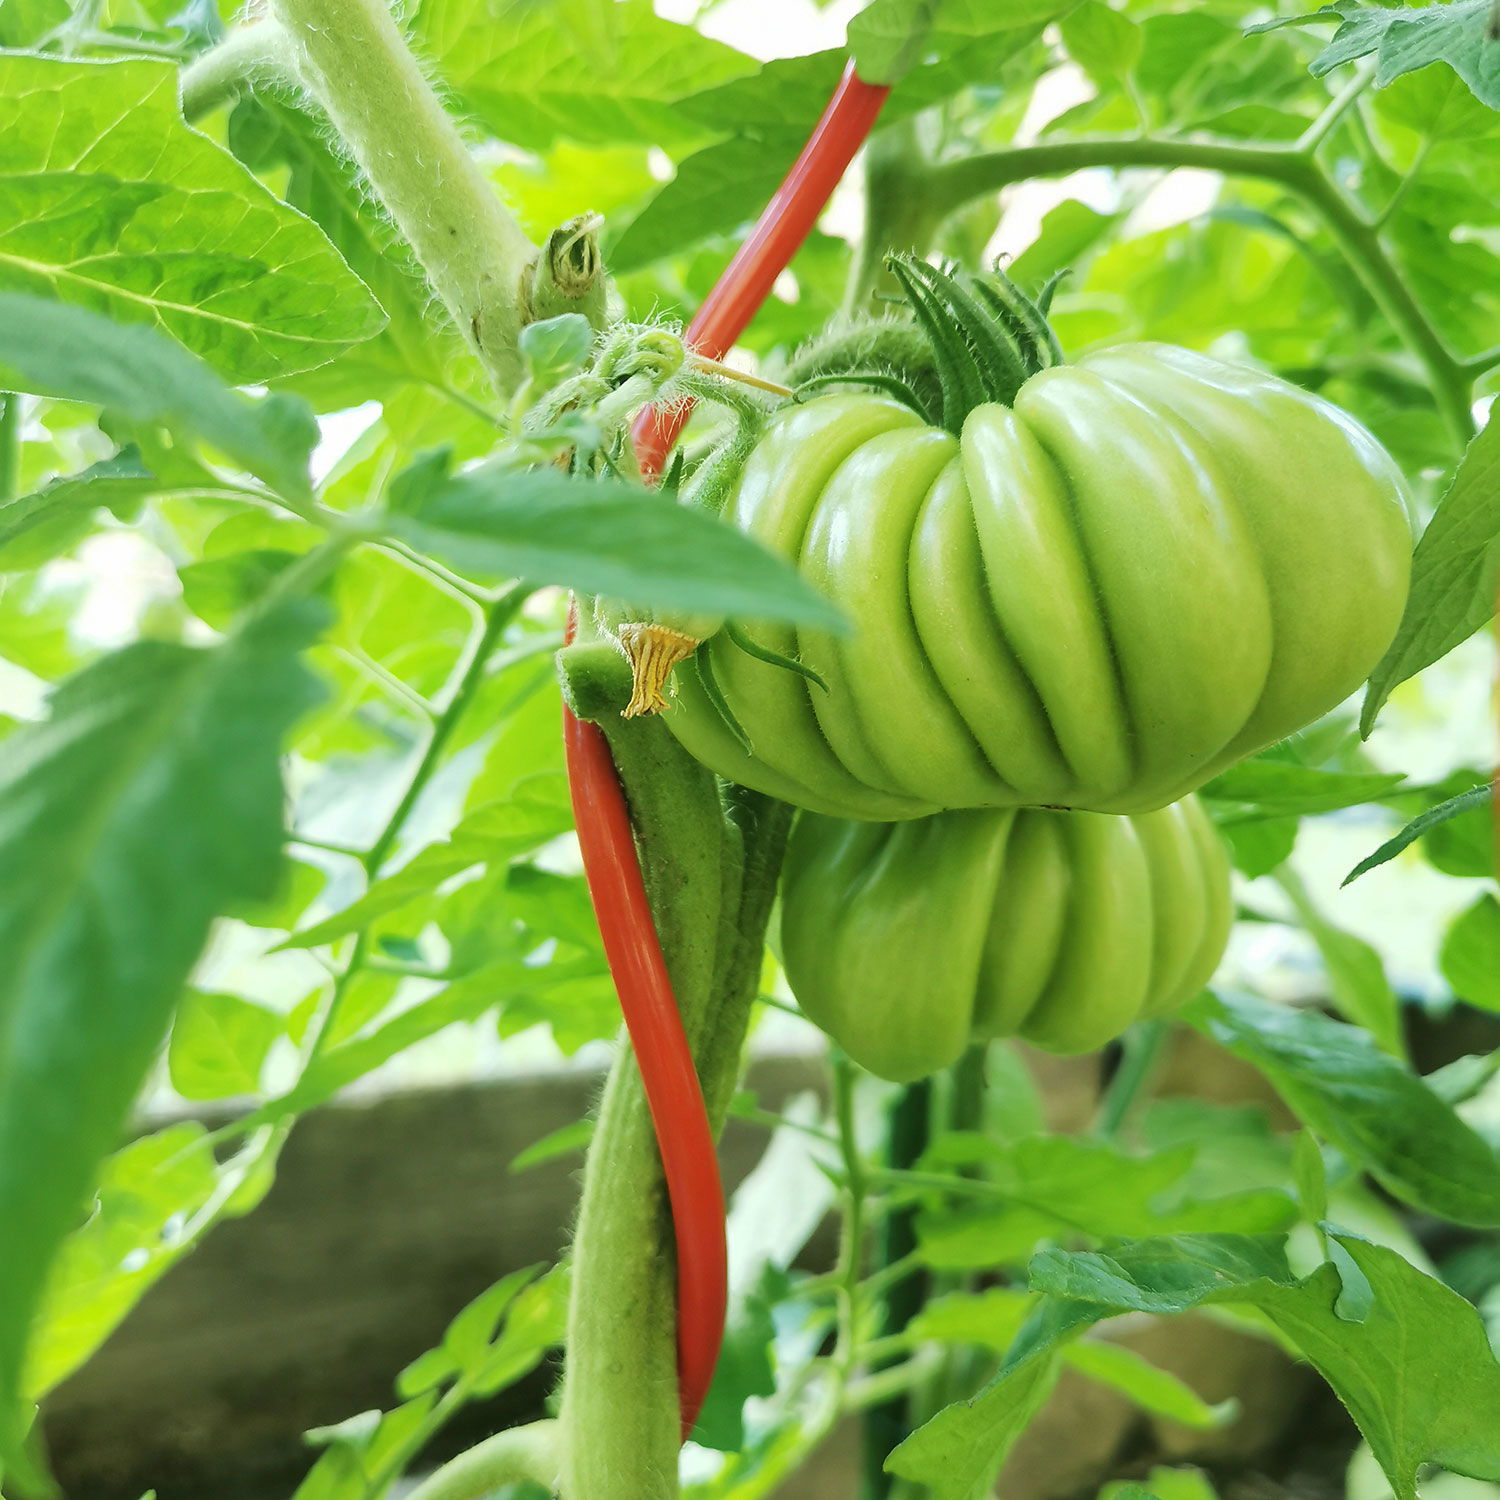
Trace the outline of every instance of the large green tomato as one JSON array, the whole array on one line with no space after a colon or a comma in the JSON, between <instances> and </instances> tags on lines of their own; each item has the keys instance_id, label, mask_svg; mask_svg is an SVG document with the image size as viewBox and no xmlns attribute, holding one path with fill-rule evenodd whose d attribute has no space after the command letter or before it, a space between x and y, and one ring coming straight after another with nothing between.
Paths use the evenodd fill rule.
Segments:
<instances>
[{"instance_id":1,"label":"large green tomato","mask_svg":"<svg viewBox=\"0 0 1500 1500\"><path fill-rule=\"evenodd\" d=\"M1033 810L965 811L887 824L802 815L793 833L782 882L781 949L788 981L804 1012L868 1070L893 1081L907 1082L954 1063L973 1040L1015 1035L1049 1050L1078 1053L1102 1046L1142 1017L1160 1014L1191 998L1208 981L1224 950L1232 916L1227 860L1221 842L1196 798L1135 817Z\"/></svg>"},{"instance_id":2,"label":"large green tomato","mask_svg":"<svg viewBox=\"0 0 1500 1500\"><path fill-rule=\"evenodd\" d=\"M976 405L954 437L893 400L870 394L823 396L779 413L749 459L725 510L733 523L789 558L848 613L851 634L761 626L748 632L761 644L820 673L827 691L716 636L678 671L678 697L666 720L688 750L725 777L827 815L894 821L954 808L1048 806L1130 814L1167 806L1225 767L1309 723L1353 692L1390 644L1406 598L1411 541L1402 476L1377 441L1342 410L1277 378L1168 345L1138 344L1105 350L1031 376L1013 403ZM703 685L702 656L750 745L748 752Z\"/></svg>"}]
</instances>

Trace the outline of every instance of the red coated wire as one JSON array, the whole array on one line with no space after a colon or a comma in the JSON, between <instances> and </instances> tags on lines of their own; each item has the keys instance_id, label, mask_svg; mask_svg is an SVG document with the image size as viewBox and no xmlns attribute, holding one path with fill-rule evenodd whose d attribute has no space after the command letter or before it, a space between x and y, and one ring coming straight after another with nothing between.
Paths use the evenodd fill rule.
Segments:
<instances>
[{"instance_id":1,"label":"red coated wire","mask_svg":"<svg viewBox=\"0 0 1500 1500\"><path fill-rule=\"evenodd\" d=\"M712 1130L646 896L629 813L607 741L596 725L578 720L564 706L564 732L567 767L585 874L655 1129L672 1212L677 1256L677 1347L683 1440L697 1421L722 1345L727 1297L724 1198ZM743 331L807 235L879 115L890 89L859 81L850 64L796 163L689 326L686 341L703 353L718 359ZM633 431L642 473L654 478L687 417L686 405L666 415L645 411Z\"/></svg>"},{"instance_id":2,"label":"red coated wire","mask_svg":"<svg viewBox=\"0 0 1500 1500\"><path fill-rule=\"evenodd\" d=\"M576 719L565 707L565 749L579 842L605 950L639 1067L659 1147L671 1207L677 1253L678 1379L684 1441L692 1429L710 1383L722 1342L727 1294L724 1200L713 1137L697 1075L651 915L626 805L607 741L597 725Z\"/></svg>"},{"instance_id":3,"label":"red coated wire","mask_svg":"<svg viewBox=\"0 0 1500 1500\"><path fill-rule=\"evenodd\" d=\"M887 86L866 84L856 76L852 61L846 68L829 103L789 173L689 325L685 337L691 347L712 359L722 358L749 323L804 240L871 129L890 91ZM665 412L649 409L637 420L633 432L640 469L648 478L656 476L688 417L692 403L682 403Z\"/></svg>"}]
</instances>

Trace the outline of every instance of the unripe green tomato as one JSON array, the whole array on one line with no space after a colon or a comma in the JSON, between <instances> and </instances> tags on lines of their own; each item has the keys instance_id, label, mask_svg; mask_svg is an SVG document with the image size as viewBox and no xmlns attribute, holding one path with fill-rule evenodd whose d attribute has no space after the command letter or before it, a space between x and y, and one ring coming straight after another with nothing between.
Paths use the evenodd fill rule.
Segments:
<instances>
[{"instance_id":1,"label":"unripe green tomato","mask_svg":"<svg viewBox=\"0 0 1500 1500\"><path fill-rule=\"evenodd\" d=\"M1099 1048L1142 1018L1161 1014L1192 998L1209 979L1225 948L1232 917L1228 864L1222 843L1198 801L1192 797L1164 809L1130 817L1038 810L973 810L886 824L802 815L794 829L783 874L780 947L788 981L804 1013L868 1071L904 1083L953 1064L975 1040L1015 1036L1048 1050L1074 1054Z\"/></svg>"},{"instance_id":2,"label":"unripe green tomato","mask_svg":"<svg viewBox=\"0 0 1500 1500\"><path fill-rule=\"evenodd\" d=\"M709 668L752 748L747 752L705 691L698 661L685 664L668 723L686 748L724 777L828 815L893 821L961 807L1059 806L1127 814L1167 806L1231 764L1309 723L1353 692L1391 643L1407 594L1411 544L1405 487L1396 465L1369 433L1338 408L1275 377L1162 344L1107 349L1030 377L1013 404L976 406L955 438L888 398L867 394L825 396L780 412L750 456L725 516L789 559L849 615L852 633L758 625L749 634L816 671L827 690L718 641L706 648Z\"/></svg>"}]
</instances>

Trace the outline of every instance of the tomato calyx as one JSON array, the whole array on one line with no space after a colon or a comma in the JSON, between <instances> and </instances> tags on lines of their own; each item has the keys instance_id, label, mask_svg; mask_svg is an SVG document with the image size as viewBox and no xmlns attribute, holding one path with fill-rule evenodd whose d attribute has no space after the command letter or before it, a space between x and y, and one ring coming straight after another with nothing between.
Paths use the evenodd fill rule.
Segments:
<instances>
[{"instance_id":1,"label":"tomato calyx","mask_svg":"<svg viewBox=\"0 0 1500 1500\"><path fill-rule=\"evenodd\" d=\"M887 261L931 347L942 394L941 425L957 435L970 411L986 403L1012 404L1022 385L1041 370L1064 363L1061 348L1045 314L1059 278L1054 276L1033 299L997 268L986 274L973 274L957 268L941 269L908 254L893 255Z\"/></svg>"}]
</instances>

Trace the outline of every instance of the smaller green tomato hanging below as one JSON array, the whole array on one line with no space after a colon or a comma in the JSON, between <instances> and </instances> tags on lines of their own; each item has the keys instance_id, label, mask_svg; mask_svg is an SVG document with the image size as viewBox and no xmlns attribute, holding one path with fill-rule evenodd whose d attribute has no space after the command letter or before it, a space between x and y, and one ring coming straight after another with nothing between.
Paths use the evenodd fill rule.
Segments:
<instances>
[{"instance_id":1,"label":"smaller green tomato hanging below","mask_svg":"<svg viewBox=\"0 0 1500 1500\"><path fill-rule=\"evenodd\" d=\"M782 878L781 949L787 979L804 1013L868 1071L895 1082L910 1082L954 1063L973 1041L1015 1036L1048 1050L1074 1054L1104 1046L1138 1020L1167 1012L1199 993L1223 955L1232 919L1228 862L1221 841L1195 797L1157 811L1132 817L1038 810L966 811L895 823L836 820L804 813L794 829Z\"/></svg>"}]
</instances>

